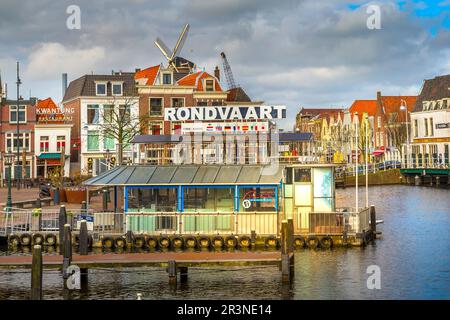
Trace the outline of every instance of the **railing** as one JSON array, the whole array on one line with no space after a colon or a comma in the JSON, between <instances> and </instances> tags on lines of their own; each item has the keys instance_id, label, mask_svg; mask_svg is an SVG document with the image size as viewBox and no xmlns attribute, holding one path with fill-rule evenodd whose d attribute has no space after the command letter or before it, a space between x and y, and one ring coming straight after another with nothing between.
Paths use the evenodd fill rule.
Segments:
<instances>
[{"instance_id":1,"label":"railing","mask_svg":"<svg viewBox=\"0 0 450 320\"><path fill-rule=\"evenodd\" d=\"M259 234L277 234L278 230L278 214L275 212L256 212L234 213L201 212L189 213L163 212L165 213L130 213L126 214L126 231L131 231L135 233L144 233L154 235L163 233L184 234L251 234L252 230Z\"/></svg>"}]
</instances>

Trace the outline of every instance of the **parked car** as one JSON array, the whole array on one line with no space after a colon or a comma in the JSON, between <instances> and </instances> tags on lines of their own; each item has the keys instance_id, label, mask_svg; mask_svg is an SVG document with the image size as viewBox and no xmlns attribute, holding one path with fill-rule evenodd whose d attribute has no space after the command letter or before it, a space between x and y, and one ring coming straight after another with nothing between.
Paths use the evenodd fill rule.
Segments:
<instances>
[{"instance_id":1,"label":"parked car","mask_svg":"<svg viewBox=\"0 0 450 320\"><path fill-rule=\"evenodd\" d=\"M390 169L401 168L401 162L399 161L393 160L389 160L391 161L386 161L379 164L378 168L380 169L378 170L385 170Z\"/></svg>"}]
</instances>

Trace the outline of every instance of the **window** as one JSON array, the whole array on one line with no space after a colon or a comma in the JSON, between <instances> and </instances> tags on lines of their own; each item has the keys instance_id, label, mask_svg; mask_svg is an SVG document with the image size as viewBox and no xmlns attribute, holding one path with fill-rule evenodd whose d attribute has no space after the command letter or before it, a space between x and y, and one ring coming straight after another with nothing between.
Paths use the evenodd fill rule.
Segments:
<instances>
[{"instance_id":1,"label":"window","mask_svg":"<svg viewBox=\"0 0 450 320\"><path fill-rule=\"evenodd\" d=\"M223 104L222 105L222 100L217 100L219 101L214 101L212 102L212 106L222 106Z\"/></svg>"},{"instance_id":2,"label":"window","mask_svg":"<svg viewBox=\"0 0 450 320\"><path fill-rule=\"evenodd\" d=\"M295 168L294 169L294 181L297 182L311 182L311 169Z\"/></svg>"},{"instance_id":3,"label":"window","mask_svg":"<svg viewBox=\"0 0 450 320\"><path fill-rule=\"evenodd\" d=\"M99 150L99 136L98 131L88 131L87 142L87 150L90 151L95 151Z\"/></svg>"},{"instance_id":4,"label":"window","mask_svg":"<svg viewBox=\"0 0 450 320\"><path fill-rule=\"evenodd\" d=\"M128 121L130 117L131 113L131 106L127 104L125 105L119 105L119 115L121 119L126 119L126 121Z\"/></svg>"},{"instance_id":5,"label":"window","mask_svg":"<svg viewBox=\"0 0 450 320\"><path fill-rule=\"evenodd\" d=\"M205 80L205 91L214 91L214 80Z\"/></svg>"},{"instance_id":6,"label":"window","mask_svg":"<svg viewBox=\"0 0 450 320\"><path fill-rule=\"evenodd\" d=\"M19 138L17 141L17 134L7 133L6 136L6 150L17 151L18 148L17 143L19 143L19 151L22 151L24 147L26 151L30 151L30 133L19 133Z\"/></svg>"},{"instance_id":7,"label":"window","mask_svg":"<svg viewBox=\"0 0 450 320\"><path fill-rule=\"evenodd\" d=\"M172 132L170 133L175 134L181 134L181 122L171 122L172 128Z\"/></svg>"},{"instance_id":8,"label":"window","mask_svg":"<svg viewBox=\"0 0 450 320\"><path fill-rule=\"evenodd\" d=\"M252 212L256 211L273 212L277 211L277 200L275 190L274 188L240 188L239 191L240 198L239 205L239 212Z\"/></svg>"},{"instance_id":9,"label":"window","mask_svg":"<svg viewBox=\"0 0 450 320\"><path fill-rule=\"evenodd\" d=\"M430 134L430 136L433 136L434 134L433 122L433 118L429 118Z\"/></svg>"},{"instance_id":10,"label":"window","mask_svg":"<svg viewBox=\"0 0 450 320\"><path fill-rule=\"evenodd\" d=\"M150 98L150 116L162 116L162 107L163 99L161 98Z\"/></svg>"},{"instance_id":11,"label":"window","mask_svg":"<svg viewBox=\"0 0 450 320\"><path fill-rule=\"evenodd\" d=\"M184 98L172 98L172 107L176 108L180 107L184 107Z\"/></svg>"},{"instance_id":12,"label":"window","mask_svg":"<svg viewBox=\"0 0 450 320\"><path fill-rule=\"evenodd\" d=\"M98 124L99 122L99 105L87 105L87 120L88 124Z\"/></svg>"},{"instance_id":13,"label":"window","mask_svg":"<svg viewBox=\"0 0 450 320\"><path fill-rule=\"evenodd\" d=\"M128 206L129 212L177 212L177 193L175 188L163 188L159 189L143 188L129 188L128 191ZM167 228L161 227L157 229L169 229Z\"/></svg>"},{"instance_id":14,"label":"window","mask_svg":"<svg viewBox=\"0 0 450 320\"><path fill-rule=\"evenodd\" d=\"M160 122L150 122L149 125L149 134L154 135L161 135L162 133L162 128L163 130L162 123Z\"/></svg>"},{"instance_id":15,"label":"window","mask_svg":"<svg viewBox=\"0 0 450 320\"><path fill-rule=\"evenodd\" d=\"M17 123L17 105L11 105L9 106L10 114L10 123ZM22 105L20 105L19 108L19 123L26 123L26 106Z\"/></svg>"},{"instance_id":16,"label":"window","mask_svg":"<svg viewBox=\"0 0 450 320\"><path fill-rule=\"evenodd\" d=\"M424 120L424 124L425 132L424 136L428 136L428 122L427 120L429 119L425 118Z\"/></svg>"},{"instance_id":17,"label":"window","mask_svg":"<svg viewBox=\"0 0 450 320\"><path fill-rule=\"evenodd\" d=\"M377 119L377 126L380 130L381 126L381 116L378 116Z\"/></svg>"},{"instance_id":18,"label":"window","mask_svg":"<svg viewBox=\"0 0 450 320\"><path fill-rule=\"evenodd\" d=\"M205 101L199 101L201 102L197 102L197 106L207 106L207 102Z\"/></svg>"},{"instance_id":19,"label":"window","mask_svg":"<svg viewBox=\"0 0 450 320\"><path fill-rule=\"evenodd\" d=\"M96 95L101 96L105 96L107 95L106 90L106 83L96 83Z\"/></svg>"},{"instance_id":20,"label":"window","mask_svg":"<svg viewBox=\"0 0 450 320\"><path fill-rule=\"evenodd\" d=\"M65 140L66 140L65 136L57 136L57 150L58 152L62 152L63 148L65 149L65 144L66 146Z\"/></svg>"},{"instance_id":21,"label":"window","mask_svg":"<svg viewBox=\"0 0 450 320\"><path fill-rule=\"evenodd\" d=\"M121 83L113 83L112 86L112 94L117 96L121 96L123 93L122 94L123 84Z\"/></svg>"},{"instance_id":22,"label":"window","mask_svg":"<svg viewBox=\"0 0 450 320\"><path fill-rule=\"evenodd\" d=\"M41 136L40 139L40 152L48 152L49 150L49 136Z\"/></svg>"},{"instance_id":23,"label":"window","mask_svg":"<svg viewBox=\"0 0 450 320\"><path fill-rule=\"evenodd\" d=\"M113 137L109 135L105 135L104 138L103 142L104 146L104 150L114 150L115 148L115 142L114 137Z\"/></svg>"},{"instance_id":24,"label":"window","mask_svg":"<svg viewBox=\"0 0 450 320\"><path fill-rule=\"evenodd\" d=\"M103 105L103 119L104 123L109 123L113 122L114 109L114 105Z\"/></svg>"},{"instance_id":25,"label":"window","mask_svg":"<svg viewBox=\"0 0 450 320\"><path fill-rule=\"evenodd\" d=\"M168 85L168 84L172 84L172 74L170 73L163 73L163 84Z\"/></svg>"},{"instance_id":26,"label":"window","mask_svg":"<svg viewBox=\"0 0 450 320\"><path fill-rule=\"evenodd\" d=\"M414 121L414 137L418 137L418 121L416 118Z\"/></svg>"}]
</instances>

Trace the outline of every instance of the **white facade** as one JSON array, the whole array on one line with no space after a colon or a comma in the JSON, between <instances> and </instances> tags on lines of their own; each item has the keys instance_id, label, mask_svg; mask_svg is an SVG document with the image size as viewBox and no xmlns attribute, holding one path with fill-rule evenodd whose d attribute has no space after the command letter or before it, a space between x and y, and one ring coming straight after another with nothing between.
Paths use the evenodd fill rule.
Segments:
<instances>
[{"instance_id":1,"label":"white facade","mask_svg":"<svg viewBox=\"0 0 450 320\"><path fill-rule=\"evenodd\" d=\"M115 97L95 98L82 98L80 101L80 120L81 124L80 128L81 142L81 171L90 174L95 175L107 169L107 165L104 159L104 155L107 150L117 158L116 151L117 140L107 142L105 138L102 134L102 130L105 126L105 106L113 105L117 113L120 105L127 105L130 109L130 118L139 123L139 98L119 97ZM129 150L125 149L123 154L124 158L132 157L131 147ZM99 138L92 138L97 133ZM98 110L93 112L96 108L92 106L98 106ZM95 143L97 139L99 143ZM91 167L89 164L91 161Z\"/></svg>"},{"instance_id":2,"label":"white facade","mask_svg":"<svg viewBox=\"0 0 450 320\"><path fill-rule=\"evenodd\" d=\"M34 172L38 173L38 166L40 167L39 172L42 172L42 176L46 178L48 177L48 169L56 164L47 164L47 161L39 160L39 157L44 154L52 154L61 153L62 148L64 145L64 150L66 157L64 167L64 177L70 177L70 152L71 130L72 124L35 124L35 130L34 149L36 158ZM60 160L55 158L52 163L56 163ZM43 144L44 148L41 148Z\"/></svg>"},{"instance_id":3,"label":"white facade","mask_svg":"<svg viewBox=\"0 0 450 320\"><path fill-rule=\"evenodd\" d=\"M450 109L437 109L411 113L411 131L410 129L411 144L407 153L410 154L408 167L449 167L450 135ZM407 145L403 146L408 149Z\"/></svg>"}]
</instances>

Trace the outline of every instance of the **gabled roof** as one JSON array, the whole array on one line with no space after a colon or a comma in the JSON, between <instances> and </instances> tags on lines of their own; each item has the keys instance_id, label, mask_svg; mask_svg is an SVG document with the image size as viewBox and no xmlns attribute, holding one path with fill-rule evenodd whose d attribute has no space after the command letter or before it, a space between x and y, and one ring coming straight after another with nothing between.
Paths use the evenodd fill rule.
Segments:
<instances>
[{"instance_id":1,"label":"gabled roof","mask_svg":"<svg viewBox=\"0 0 450 320\"><path fill-rule=\"evenodd\" d=\"M423 111L423 101L432 101L439 100L447 98L450 98L450 74L447 75L439 76L432 79L425 80L422 88L421 92L417 98L415 106L414 111ZM450 108L450 104L448 104L448 108Z\"/></svg>"},{"instance_id":2,"label":"gabled roof","mask_svg":"<svg viewBox=\"0 0 450 320\"><path fill-rule=\"evenodd\" d=\"M50 97L43 100L38 100L37 107L38 108L49 108L53 109L58 108L59 110L59 108L53 100Z\"/></svg>"},{"instance_id":3,"label":"gabled roof","mask_svg":"<svg viewBox=\"0 0 450 320\"><path fill-rule=\"evenodd\" d=\"M206 78L213 78L215 81L215 91L220 91L221 93L222 89L219 82L217 78L204 71L200 71L192 74L190 74L177 81L178 85L183 86L192 86L196 87L197 91L205 91L203 87L203 82L202 80Z\"/></svg>"},{"instance_id":4,"label":"gabled roof","mask_svg":"<svg viewBox=\"0 0 450 320\"><path fill-rule=\"evenodd\" d=\"M229 89L227 95L227 101L234 102L251 102L251 100L245 92L241 87L237 87L235 88Z\"/></svg>"},{"instance_id":5,"label":"gabled roof","mask_svg":"<svg viewBox=\"0 0 450 320\"><path fill-rule=\"evenodd\" d=\"M370 116L375 116L376 112L376 105L377 101L375 100L355 100L351 106L350 105L349 111L351 114L355 114L357 112L360 117L363 113L367 113Z\"/></svg>"},{"instance_id":6,"label":"gabled roof","mask_svg":"<svg viewBox=\"0 0 450 320\"><path fill-rule=\"evenodd\" d=\"M135 80L137 80L139 84L148 85L153 85L157 76L158 73L161 67L161 65L156 65L136 72L135 75Z\"/></svg>"},{"instance_id":7,"label":"gabled roof","mask_svg":"<svg viewBox=\"0 0 450 320\"><path fill-rule=\"evenodd\" d=\"M299 111L298 115L303 116L308 116L312 118L314 120L321 119L325 119L329 122L331 117L332 117L337 120L338 116L340 116L342 120L344 113L344 109L342 108L304 108L304 107Z\"/></svg>"}]
</instances>

